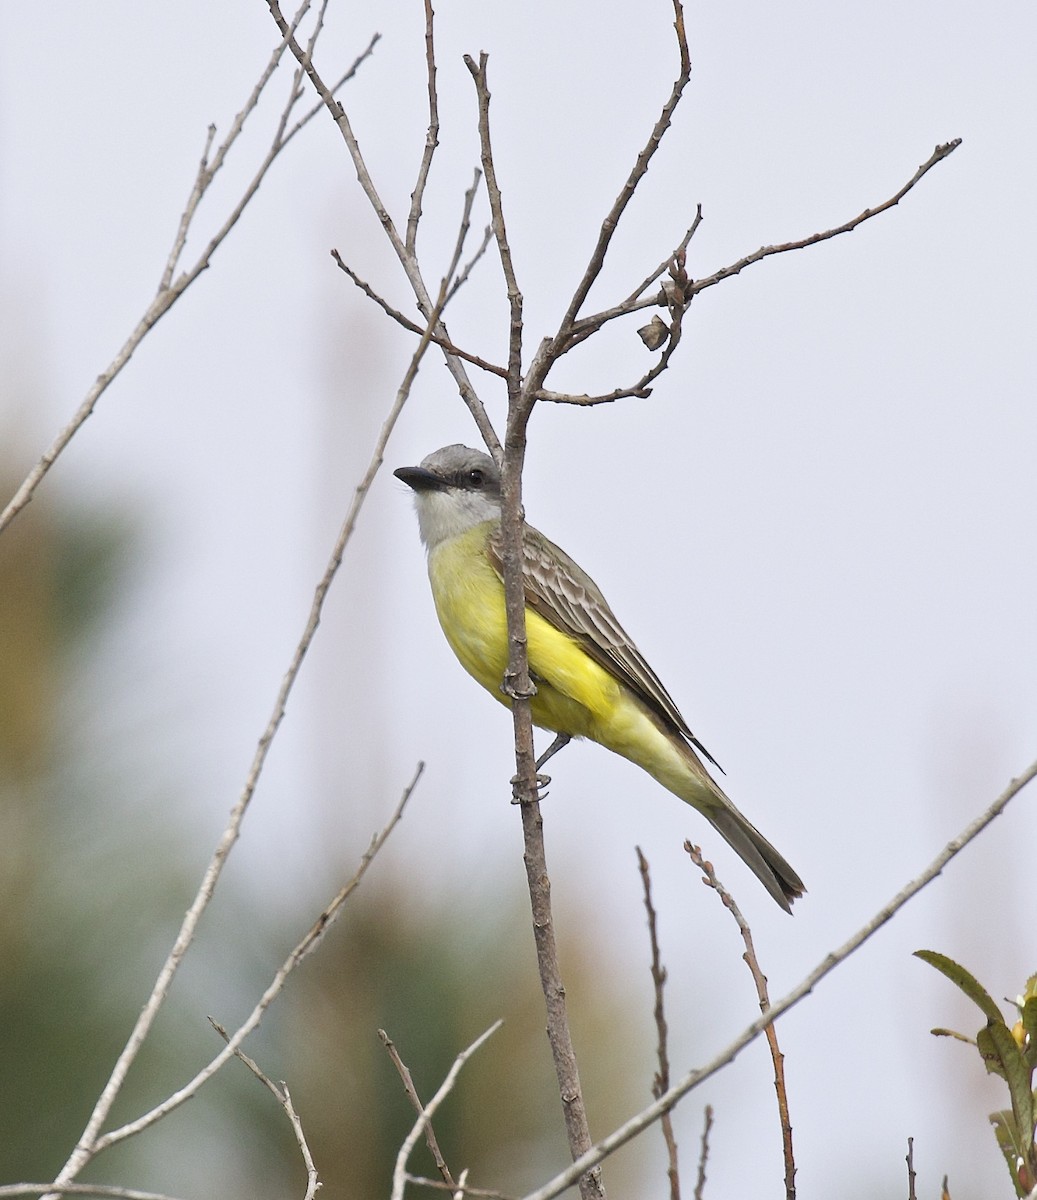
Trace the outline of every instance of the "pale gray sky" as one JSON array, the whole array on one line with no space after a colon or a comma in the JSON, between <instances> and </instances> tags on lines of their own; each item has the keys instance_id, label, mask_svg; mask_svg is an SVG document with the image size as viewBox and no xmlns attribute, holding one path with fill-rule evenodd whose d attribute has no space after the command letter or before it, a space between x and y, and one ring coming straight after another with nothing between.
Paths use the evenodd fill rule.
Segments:
<instances>
[{"instance_id":1,"label":"pale gray sky","mask_svg":"<svg viewBox=\"0 0 1037 1200\"><path fill-rule=\"evenodd\" d=\"M676 1070L705 1059L754 1016L734 934L680 852L683 838L701 839L752 921L774 994L781 995L900 888L1037 753L1035 286L1033 5L750 3L688 7L694 74L683 106L618 239L596 301L622 296L680 237L700 202L706 218L689 251L689 273L703 276L757 248L838 224L893 194L940 141L964 142L897 208L842 239L758 265L693 302L680 355L651 397L588 411L542 406L533 417L526 485L528 516L590 570L708 748L726 766L728 793L801 872L811 891L788 920L699 818L635 770L587 746L556 759L545 816L558 922L583 922L627 983L645 962L634 843L651 858L666 943ZM334 268L331 247L407 312L407 289L358 190L342 141L322 114L280 161L209 271L146 342L43 488L117 499L137 513L144 535L141 583L124 606L108 663L115 700L97 702L97 733L146 760L189 781L199 844L209 845L237 793L342 515L406 364L410 345ZM211 120L225 132L276 38L261 0L162 5L9 6L0 64L0 285L8 382L2 418L27 470L121 344L153 294ZM508 803L510 724L455 665L435 625L409 495L386 470L376 483L239 851L242 872L273 862L309 914L386 813L420 757L429 770L391 852L428 890L464 892L470 882L521 890L519 819ZM906 1137L913 1136L926 1196L949 1172L953 1195L1008 1194L985 1114L1004 1100L964 1048L930 1038L930 1026L979 1022L910 951L926 946L962 959L995 995L1015 994L1037 965L1030 904L1037 817L1025 794L987 836L783 1025L802 1196L904 1193ZM472 84L460 54L489 51L496 158L532 348L562 312L604 216L676 74L670 5L457 3L438 15L442 135L422 235L430 279L444 266L477 155ZM331 76L380 29L384 40L344 98L387 205L402 220L425 134L421 6L332 3L320 65ZM777 1195L780 1155L765 1057L758 1047L678 1112L688 1155L707 1099L718 1108L709 1195L745 1195L748 1152L757 1190ZM430 356L389 450L387 468L477 435L442 366ZM503 357L506 307L498 269L489 257L450 313L455 340L493 359ZM636 378L646 362L633 322L585 349L554 381L584 391ZM247 177L276 115L271 97L202 212L188 254L200 247ZM501 390L485 388L490 414L502 414Z\"/></svg>"}]
</instances>

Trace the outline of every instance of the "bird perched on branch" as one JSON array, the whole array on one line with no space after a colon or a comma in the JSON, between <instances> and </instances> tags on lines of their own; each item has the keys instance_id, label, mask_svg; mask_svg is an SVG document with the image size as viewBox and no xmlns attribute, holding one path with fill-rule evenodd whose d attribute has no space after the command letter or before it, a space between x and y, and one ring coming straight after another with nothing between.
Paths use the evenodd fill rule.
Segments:
<instances>
[{"instance_id":1,"label":"bird perched on branch","mask_svg":"<svg viewBox=\"0 0 1037 1200\"><path fill-rule=\"evenodd\" d=\"M537 766L572 738L586 737L642 767L662 785L703 814L761 880L770 894L785 911L806 890L798 875L772 845L739 812L706 770L698 754L717 765L689 728L664 686L616 619L599 588L567 554L532 527L524 525L522 560L529 673L537 691L531 700L532 722L559 735ZM498 467L488 455L461 445L450 445L427 456L418 467L400 467L394 474L414 490L421 537L428 551L428 570L436 610L447 640L463 667L498 700L511 705L501 685L509 661L501 544L501 481Z\"/></svg>"}]
</instances>

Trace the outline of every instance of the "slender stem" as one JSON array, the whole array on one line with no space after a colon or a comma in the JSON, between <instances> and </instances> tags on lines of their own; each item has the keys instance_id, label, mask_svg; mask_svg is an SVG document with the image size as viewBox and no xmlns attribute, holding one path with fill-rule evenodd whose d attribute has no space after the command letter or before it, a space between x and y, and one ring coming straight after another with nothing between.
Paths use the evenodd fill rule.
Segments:
<instances>
[{"instance_id":1,"label":"slender stem","mask_svg":"<svg viewBox=\"0 0 1037 1200\"><path fill-rule=\"evenodd\" d=\"M700 848L686 841L684 848L698 868L702 870L710 887L715 891L723 904L731 913L739 929L745 948L743 956L753 978L761 1011L766 1014L770 1006L767 979L762 970L755 949L750 927L733 897L720 882L711 863L704 856ZM795 1179L796 1169L793 1150L792 1132L784 1070L784 1057L780 1050L774 1023L766 1026L764 1031L771 1055L774 1072L774 1080L782 1139L785 1176L786 1200L796 1200Z\"/></svg>"}]
</instances>

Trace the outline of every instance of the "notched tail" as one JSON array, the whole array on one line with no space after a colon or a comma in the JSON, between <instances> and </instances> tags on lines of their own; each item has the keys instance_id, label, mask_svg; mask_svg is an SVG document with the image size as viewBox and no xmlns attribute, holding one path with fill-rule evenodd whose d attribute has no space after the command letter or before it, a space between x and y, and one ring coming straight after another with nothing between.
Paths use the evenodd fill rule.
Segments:
<instances>
[{"instance_id":1,"label":"notched tail","mask_svg":"<svg viewBox=\"0 0 1037 1200\"><path fill-rule=\"evenodd\" d=\"M732 806L717 806L706 814L712 824L757 876L777 903L787 912L791 913L791 903L805 893L806 889L801 879L777 850Z\"/></svg>"}]
</instances>

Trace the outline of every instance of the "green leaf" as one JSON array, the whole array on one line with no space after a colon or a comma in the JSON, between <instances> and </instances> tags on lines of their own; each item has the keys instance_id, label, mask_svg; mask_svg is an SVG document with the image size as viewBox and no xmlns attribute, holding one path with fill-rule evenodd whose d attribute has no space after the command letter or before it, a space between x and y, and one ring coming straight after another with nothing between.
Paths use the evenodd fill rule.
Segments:
<instances>
[{"instance_id":1,"label":"green leaf","mask_svg":"<svg viewBox=\"0 0 1037 1200\"><path fill-rule=\"evenodd\" d=\"M1013 1037L1003 1022L992 1023L978 1036L977 1040L989 1070L994 1070L1007 1079L1017 1131L1024 1140L1023 1145L1032 1146L1034 1126L1034 1103L1031 1080L1031 1074ZM987 1058L987 1046L991 1047L998 1061L998 1066L992 1066ZM1027 1156L1032 1159L1032 1148Z\"/></svg>"},{"instance_id":2,"label":"green leaf","mask_svg":"<svg viewBox=\"0 0 1037 1200\"><path fill-rule=\"evenodd\" d=\"M1020 1183L1017 1167L1018 1161L1022 1156L1022 1148L1012 1113L1006 1110L990 1114L989 1119L994 1128L996 1139L1010 1172L1017 1197L1025 1197L1027 1193Z\"/></svg>"},{"instance_id":3,"label":"green leaf","mask_svg":"<svg viewBox=\"0 0 1037 1200\"><path fill-rule=\"evenodd\" d=\"M994 1001L974 976L952 959L937 952L926 950L920 950L913 953L918 957L942 973L958 986L982 1011L989 1020L1003 1023L1002 1013Z\"/></svg>"},{"instance_id":4,"label":"green leaf","mask_svg":"<svg viewBox=\"0 0 1037 1200\"><path fill-rule=\"evenodd\" d=\"M1037 1065L1037 994L1032 994L1031 987L1032 979L1027 987L1024 1003L1021 1010L1021 1018L1024 1030L1028 1037L1028 1041L1023 1052L1026 1062L1031 1069Z\"/></svg>"}]
</instances>

